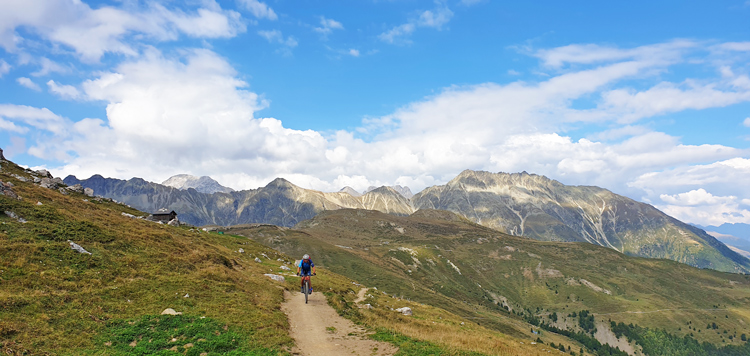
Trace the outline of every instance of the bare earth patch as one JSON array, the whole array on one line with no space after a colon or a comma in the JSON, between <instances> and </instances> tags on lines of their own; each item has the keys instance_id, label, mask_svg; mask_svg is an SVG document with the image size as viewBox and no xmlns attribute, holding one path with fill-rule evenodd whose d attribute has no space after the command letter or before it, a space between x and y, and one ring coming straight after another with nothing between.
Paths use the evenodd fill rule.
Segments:
<instances>
[{"instance_id":1,"label":"bare earth patch","mask_svg":"<svg viewBox=\"0 0 750 356\"><path fill-rule=\"evenodd\" d=\"M296 346L292 351L292 355L319 356L340 356L348 355L369 356L383 356L395 354L399 349L390 344L371 340L366 337L366 330L357 326L350 321L338 315L334 309L327 304L325 296L320 293L313 293L309 298L308 304L305 304L303 293L285 292L285 301L282 305L282 310L287 314L290 324L290 336L296 340Z\"/></svg>"}]
</instances>

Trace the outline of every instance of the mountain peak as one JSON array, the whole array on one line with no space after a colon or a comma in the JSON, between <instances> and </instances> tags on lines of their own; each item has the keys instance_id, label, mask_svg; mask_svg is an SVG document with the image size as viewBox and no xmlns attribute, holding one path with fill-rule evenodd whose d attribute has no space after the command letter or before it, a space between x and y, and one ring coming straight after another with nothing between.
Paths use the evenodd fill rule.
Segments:
<instances>
[{"instance_id":1,"label":"mountain peak","mask_svg":"<svg viewBox=\"0 0 750 356\"><path fill-rule=\"evenodd\" d=\"M338 191L341 193L347 193L355 197L358 197L362 195L362 194L352 188L348 186L346 186L340 190Z\"/></svg>"},{"instance_id":2,"label":"mountain peak","mask_svg":"<svg viewBox=\"0 0 750 356\"><path fill-rule=\"evenodd\" d=\"M161 183L163 185L172 187L181 190L185 190L192 188L199 192L209 194L215 193L217 192L230 193L234 191L233 189L223 186L209 176L203 176L199 177L187 174L179 174L173 176Z\"/></svg>"},{"instance_id":3,"label":"mountain peak","mask_svg":"<svg viewBox=\"0 0 750 356\"><path fill-rule=\"evenodd\" d=\"M387 187L390 188L405 198L410 199L414 196L409 187L407 187L399 185L395 185L391 186L383 186L379 187L371 186L366 189L363 194L366 194L372 191L379 189L383 187Z\"/></svg>"}]
</instances>

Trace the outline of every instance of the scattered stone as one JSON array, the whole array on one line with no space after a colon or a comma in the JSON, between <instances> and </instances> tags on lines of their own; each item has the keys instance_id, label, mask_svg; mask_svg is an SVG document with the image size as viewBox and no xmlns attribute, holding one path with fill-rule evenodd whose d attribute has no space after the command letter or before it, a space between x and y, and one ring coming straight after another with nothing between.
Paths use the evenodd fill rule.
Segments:
<instances>
[{"instance_id":1,"label":"scattered stone","mask_svg":"<svg viewBox=\"0 0 750 356\"><path fill-rule=\"evenodd\" d=\"M262 260L256 257L255 260L255 262L260 263L262 262Z\"/></svg>"},{"instance_id":2,"label":"scattered stone","mask_svg":"<svg viewBox=\"0 0 750 356\"><path fill-rule=\"evenodd\" d=\"M292 270L288 267L284 265L283 265L279 267L281 268L279 269L285 270L283 271L288 271Z\"/></svg>"},{"instance_id":3,"label":"scattered stone","mask_svg":"<svg viewBox=\"0 0 750 356\"><path fill-rule=\"evenodd\" d=\"M94 190L91 188L84 188L84 194L90 197L93 197L94 195Z\"/></svg>"},{"instance_id":4,"label":"scattered stone","mask_svg":"<svg viewBox=\"0 0 750 356\"><path fill-rule=\"evenodd\" d=\"M5 211L4 213L9 217L16 220L21 223L25 223L28 221L20 217L15 213L11 211Z\"/></svg>"},{"instance_id":5,"label":"scattered stone","mask_svg":"<svg viewBox=\"0 0 750 356\"><path fill-rule=\"evenodd\" d=\"M15 174L11 174L11 176L17 179L22 182L27 182L31 179Z\"/></svg>"},{"instance_id":6,"label":"scattered stone","mask_svg":"<svg viewBox=\"0 0 750 356\"><path fill-rule=\"evenodd\" d=\"M370 305L369 303L364 305L363 304L362 308L367 309L372 309L371 303Z\"/></svg>"},{"instance_id":7,"label":"scattered stone","mask_svg":"<svg viewBox=\"0 0 750 356\"><path fill-rule=\"evenodd\" d=\"M81 195L84 191L84 189L82 185L80 184L76 184L72 186L68 186L66 189L77 193L81 193Z\"/></svg>"},{"instance_id":8,"label":"scattered stone","mask_svg":"<svg viewBox=\"0 0 750 356\"><path fill-rule=\"evenodd\" d=\"M121 215L129 218L135 218L137 217L133 215L128 213L122 212L121 211Z\"/></svg>"},{"instance_id":9,"label":"scattered stone","mask_svg":"<svg viewBox=\"0 0 750 356\"><path fill-rule=\"evenodd\" d=\"M38 201L36 204L38 206L44 205L42 203Z\"/></svg>"},{"instance_id":10,"label":"scattered stone","mask_svg":"<svg viewBox=\"0 0 750 356\"><path fill-rule=\"evenodd\" d=\"M283 276L274 274L264 274L264 276L266 276L275 281L282 282L286 281L285 280L285 278Z\"/></svg>"},{"instance_id":11,"label":"scattered stone","mask_svg":"<svg viewBox=\"0 0 750 356\"><path fill-rule=\"evenodd\" d=\"M181 315L182 313L183 312L178 312L171 308L168 308L161 312L161 315Z\"/></svg>"},{"instance_id":12,"label":"scattered stone","mask_svg":"<svg viewBox=\"0 0 750 356\"><path fill-rule=\"evenodd\" d=\"M185 298L189 298L189 294L187 293L182 297Z\"/></svg>"},{"instance_id":13,"label":"scattered stone","mask_svg":"<svg viewBox=\"0 0 750 356\"><path fill-rule=\"evenodd\" d=\"M84 248L70 240L68 240L66 241L70 244L71 248L72 249L78 252L83 254L87 254L91 255L92 254L84 249Z\"/></svg>"},{"instance_id":14,"label":"scattered stone","mask_svg":"<svg viewBox=\"0 0 750 356\"><path fill-rule=\"evenodd\" d=\"M244 253L245 251L243 250L245 249L239 248L238 252L240 253Z\"/></svg>"},{"instance_id":15,"label":"scattered stone","mask_svg":"<svg viewBox=\"0 0 750 356\"><path fill-rule=\"evenodd\" d=\"M68 195L68 191L64 188L60 187L62 188L58 188L58 190L61 194L66 195Z\"/></svg>"},{"instance_id":16,"label":"scattered stone","mask_svg":"<svg viewBox=\"0 0 750 356\"><path fill-rule=\"evenodd\" d=\"M0 181L0 194L7 196L14 199L19 199L21 198L11 189L15 186L12 183L8 182L4 182Z\"/></svg>"},{"instance_id":17,"label":"scattered stone","mask_svg":"<svg viewBox=\"0 0 750 356\"><path fill-rule=\"evenodd\" d=\"M412 315L412 311L411 308L407 307L404 307L400 308L394 310L402 314L407 316Z\"/></svg>"},{"instance_id":18,"label":"scattered stone","mask_svg":"<svg viewBox=\"0 0 750 356\"><path fill-rule=\"evenodd\" d=\"M6 160L3 154L3 151L0 147L0 161L6 161Z\"/></svg>"},{"instance_id":19,"label":"scattered stone","mask_svg":"<svg viewBox=\"0 0 750 356\"><path fill-rule=\"evenodd\" d=\"M177 218L170 220L168 223L169 226L180 226L180 223L178 219Z\"/></svg>"}]
</instances>

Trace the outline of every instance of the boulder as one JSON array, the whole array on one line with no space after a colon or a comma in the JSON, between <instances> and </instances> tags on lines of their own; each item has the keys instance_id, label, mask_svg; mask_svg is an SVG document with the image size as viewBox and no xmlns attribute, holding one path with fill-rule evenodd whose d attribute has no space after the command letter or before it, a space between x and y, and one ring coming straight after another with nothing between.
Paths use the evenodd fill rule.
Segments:
<instances>
[{"instance_id":1,"label":"boulder","mask_svg":"<svg viewBox=\"0 0 750 356\"><path fill-rule=\"evenodd\" d=\"M0 181L0 194L1 194L14 199L20 199L16 193L12 190L13 184L9 182L4 182Z\"/></svg>"},{"instance_id":2,"label":"boulder","mask_svg":"<svg viewBox=\"0 0 750 356\"><path fill-rule=\"evenodd\" d=\"M91 188L84 188L84 194L90 197L93 197L94 195L94 190Z\"/></svg>"},{"instance_id":3,"label":"boulder","mask_svg":"<svg viewBox=\"0 0 750 356\"><path fill-rule=\"evenodd\" d=\"M41 178L39 185L44 188L52 189L56 189L60 188L60 186L64 184L60 178Z\"/></svg>"},{"instance_id":4,"label":"boulder","mask_svg":"<svg viewBox=\"0 0 750 356\"><path fill-rule=\"evenodd\" d=\"M41 169L36 171L37 174L43 177L50 178L50 179L53 178L53 177L50 172L44 169Z\"/></svg>"},{"instance_id":5,"label":"boulder","mask_svg":"<svg viewBox=\"0 0 750 356\"><path fill-rule=\"evenodd\" d=\"M244 253L245 251L243 250L245 249L239 248L238 252L240 253Z\"/></svg>"},{"instance_id":6,"label":"boulder","mask_svg":"<svg viewBox=\"0 0 750 356\"><path fill-rule=\"evenodd\" d=\"M288 267L284 265L281 265L280 268L281 269L285 271L289 271L292 270Z\"/></svg>"},{"instance_id":7,"label":"boulder","mask_svg":"<svg viewBox=\"0 0 750 356\"><path fill-rule=\"evenodd\" d=\"M168 223L168 225L173 226L180 226L180 223L178 219L176 218L171 220Z\"/></svg>"},{"instance_id":8,"label":"boulder","mask_svg":"<svg viewBox=\"0 0 750 356\"><path fill-rule=\"evenodd\" d=\"M402 307L394 310L401 313L401 314L409 316L412 315L412 311L411 308L407 307Z\"/></svg>"},{"instance_id":9,"label":"boulder","mask_svg":"<svg viewBox=\"0 0 750 356\"><path fill-rule=\"evenodd\" d=\"M283 276L274 274L264 274L264 276L266 276L275 281L282 282L286 281L285 280L285 278Z\"/></svg>"},{"instance_id":10,"label":"boulder","mask_svg":"<svg viewBox=\"0 0 750 356\"><path fill-rule=\"evenodd\" d=\"M262 262L262 260L256 257L255 260L255 262L260 263Z\"/></svg>"},{"instance_id":11,"label":"boulder","mask_svg":"<svg viewBox=\"0 0 750 356\"><path fill-rule=\"evenodd\" d=\"M3 154L3 151L0 147L0 160L4 161L6 160Z\"/></svg>"},{"instance_id":12,"label":"boulder","mask_svg":"<svg viewBox=\"0 0 750 356\"><path fill-rule=\"evenodd\" d=\"M65 189L67 189L74 192L83 194L84 193L84 189L82 185L80 184L76 184L72 186L69 186Z\"/></svg>"}]
</instances>

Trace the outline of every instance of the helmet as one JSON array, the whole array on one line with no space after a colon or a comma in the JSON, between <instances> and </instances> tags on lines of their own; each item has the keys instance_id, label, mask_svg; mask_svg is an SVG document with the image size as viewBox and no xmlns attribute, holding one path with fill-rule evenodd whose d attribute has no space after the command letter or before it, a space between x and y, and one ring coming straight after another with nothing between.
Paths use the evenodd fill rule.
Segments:
<instances>
[{"instance_id":1,"label":"helmet","mask_svg":"<svg viewBox=\"0 0 750 356\"><path fill-rule=\"evenodd\" d=\"M303 260L307 260L311 257L307 254L306 254L302 257Z\"/></svg>"}]
</instances>

